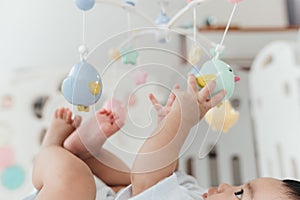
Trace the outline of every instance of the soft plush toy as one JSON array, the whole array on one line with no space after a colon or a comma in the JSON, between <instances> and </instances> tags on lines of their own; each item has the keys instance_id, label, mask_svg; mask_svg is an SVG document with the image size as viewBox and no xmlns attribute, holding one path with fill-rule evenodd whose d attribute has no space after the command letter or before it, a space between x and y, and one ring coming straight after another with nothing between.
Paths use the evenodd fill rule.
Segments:
<instances>
[{"instance_id":1,"label":"soft plush toy","mask_svg":"<svg viewBox=\"0 0 300 200\"><path fill-rule=\"evenodd\" d=\"M115 48L111 48L113 49L110 49L109 54L109 58L114 61L116 61L120 60L121 56L122 56L119 50Z\"/></svg>"},{"instance_id":2,"label":"soft plush toy","mask_svg":"<svg viewBox=\"0 0 300 200\"><path fill-rule=\"evenodd\" d=\"M197 82L199 87L202 88L210 81L215 80L216 82L216 87L214 91L212 91L212 96L222 90L226 90L226 94L225 99L229 99L232 95L234 91L235 86L235 82L239 81L240 79L238 76L234 75L234 73L230 66L224 62L216 58L206 62L202 67L199 73L197 75L196 73Z\"/></svg>"},{"instance_id":3,"label":"soft plush toy","mask_svg":"<svg viewBox=\"0 0 300 200\"><path fill-rule=\"evenodd\" d=\"M132 77L134 81L136 84L137 85L143 84L146 83L148 75L148 73L146 71L142 70L138 69L140 70L136 70L133 74Z\"/></svg>"},{"instance_id":4,"label":"soft plush toy","mask_svg":"<svg viewBox=\"0 0 300 200\"><path fill-rule=\"evenodd\" d=\"M189 61L191 65L195 65L196 63L200 61L201 57L201 48L198 46L197 45L193 45L190 51L189 50L188 61Z\"/></svg>"},{"instance_id":5,"label":"soft plush toy","mask_svg":"<svg viewBox=\"0 0 300 200\"><path fill-rule=\"evenodd\" d=\"M211 126L214 131L218 131L227 132L237 121L239 116L239 112L232 108L231 104L229 100L225 100L223 103L218 106L215 107L210 110L209 110L205 116L205 121Z\"/></svg>"},{"instance_id":6,"label":"soft plush toy","mask_svg":"<svg viewBox=\"0 0 300 200\"><path fill-rule=\"evenodd\" d=\"M93 8L95 4L95 0L76 0L75 2L77 7L81 10L85 11L89 10Z\"/></svg>"},{"instance_id":7,"label":"soft plush toy","mask_svg":"<svg viewBox=\"0 0 300 200\"><path fill-rule=\"evenodd\" d=\"M130 47L126 48L121 51L121 56L122 62L123 64L127 64L136 65L138 56L139 54L136 50Z\"/></svg>"},{"instance_id":8,"label":"soft plush toy","mask_svg":"<svg viewBox=\"0 0 300 200\"><path fill-rule=\"evenodd\" d=\"M233 94L235 86L235 82L239 81L241 79L237 76L234 73L230 66L224 62L220 60L215 58L205 63L202 67L201 71L199 72L199 76L196 77L199 88L203 88L209 81L216 80L216 88L212 92L211 96L213 96L221 90L225 90L226 92L225 100L220 105L213 108L206 114L205 119L208 124L211 125L214 131L218 131L227 132L229 128L235 124L240 114L234 110L231 106L229 99Z\"/></svg>"},{"instance_id":9,"label":"soft plush toy","mask_svg":"<svg viewBox=\"0 0 300 200\"><path fill-rule=\"evenodd\" d=\"M83 61L75 65L74 65L70 73L67 78L63 81L62 88L62 92L67 101L73 105L77 106L78 111L84 111L89 112L89 106L97 102L101 96L102 92L102 83L100 75L94 67L84 61Z\"/></svg>"}]
</instances>

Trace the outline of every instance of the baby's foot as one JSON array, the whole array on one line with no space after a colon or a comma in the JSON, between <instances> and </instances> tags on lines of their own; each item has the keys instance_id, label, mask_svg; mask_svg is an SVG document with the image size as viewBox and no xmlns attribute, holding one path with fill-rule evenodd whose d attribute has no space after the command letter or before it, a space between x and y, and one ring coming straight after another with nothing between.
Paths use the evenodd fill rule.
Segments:
<instances>
[{"instance_id":1,"label":"baby's foot","mask_svg":"<svg viewBox=\"0 0 300 200\"><path fill-rule=\"evenodd\" d=\"M64 143L64 147L76 155L83 159L91 158L91 155L97 156L107 138L109 137L119 130L124 124L124 120L119 119L114 113L105 109L102 109L84 123L78 128L66 139Z\"/></svg>"},{"instance_id":2,"label":"baby's foot","mask_svg":"<svg viewBox=\"0 0 300 200\"><path fill-rule=\"evenodd\" d=\"M72 113L69 109L65 108L60 108L55 111L54 117L49 128L46 133L41 146L44 147L53 145L62 146L63 143L66 138L74 131L76 127L75 125L79 125L82 119L78 116L77 115L73 121L72 117Z\"/></svg>"}]
</instances>

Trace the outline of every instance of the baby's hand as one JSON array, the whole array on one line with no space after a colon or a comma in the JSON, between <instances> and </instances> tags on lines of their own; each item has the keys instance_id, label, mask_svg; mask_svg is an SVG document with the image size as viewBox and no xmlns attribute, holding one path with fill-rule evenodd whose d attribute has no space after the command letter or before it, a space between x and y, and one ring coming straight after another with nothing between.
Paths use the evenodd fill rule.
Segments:
<instances>
[{"instance_id":1,"label":"baby's hand","mask_svg":"<svg viewBox=\"0 0 300 200\"><path fill-rule=\"evenodd\" d=\"M173 92L173 91L178 89L180 88L178 84L176 84L173 88L173 90L170 94L167 102L165 106L160 105L154 95L151 93L149 94L149 98L150 100L157 112L158 118L158 123L160 123L167 115L170 112L174 102L176 98L176 96Z\"/></svg>"},{"instance_id":2,"label":"baby's hand","mask_svg":"<svg viewBox=\"0 0 300 200\"><path fill-rule=\"evenodd\" d=\"M176 100L174 106L174 112L180 115L184 123L192 126L198 123L202 119L209 109L219 104L225 96L226 92L223 90L218 93L212 97L210 96L215 88L217 82L213 81L209 82L204 88L199 91L197 89L195 76L190 75L188 79L188 86L186 91L175 92L176 96Z\"/></svg>"}]
</instances>

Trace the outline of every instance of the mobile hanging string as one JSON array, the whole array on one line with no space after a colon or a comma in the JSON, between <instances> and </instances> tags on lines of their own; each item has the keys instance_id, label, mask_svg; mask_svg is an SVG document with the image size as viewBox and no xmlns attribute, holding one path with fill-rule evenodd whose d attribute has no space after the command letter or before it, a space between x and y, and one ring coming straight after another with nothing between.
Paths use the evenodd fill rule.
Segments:
<instances>
[{"instance_id":1,"label":"mobile hanging string","mask_svg":"<svg viewBox=\"0 0 300 200\"><path fill-rule=\"evenodd\" d=\"M78 49L80 56L80 62L74 65L71 70L68 76L64 80L62 84L61 90L66 100L73 105L76 106L78 111L90 112L90 106L94 104L100 99L102 92L102 87L103 89L101 77L96 68L92 65L86 62L87 57L88 53L88 49L85 42L86 38L86 15L85 11L92 9L96 1L92 0L88 1L84 0L76 0L76 4L79 9L83 11L83 25L82 27L83 31L82 40L82 44Z\"/></svg>"},{"instance_id":2,"label":"mobile hanging string","mask_svg":"<svg viewBox=\"0 0 300 200\"><path fill-rule=\"evenodd\" d=\"M220 55L224 49L223 43L224 43L226 35L227 35L231 22L233 18L233 16L236 10L238 3L236 0L235 3L229 19L227 24L222 38L221 41L216 47L215 52L216 50L215 58L219 58Z\"/></svg>"},{"instance_id":3,"label":"mobile hanging string","mask_svg":"<svg viewBox=\"0 0 300 200\"><path fill-rule=\"evenodd\" d=\"M193 39L195 43L197 39L197 17L196 8L193 8Z\"/></svg>"},{"instance_id":4,"label":"mobile hanging string","mask_svg":"<svg viewBox=\"0 0 300 200\"><path fill-rule=\"evenodd\" d=\"M81 61L85 61L87 58L88 53L88 49L86 43L86 14L84 10L82 15L83 17L82 32L82 46L81 44L78 50L80 55L80 59Z\"/></svg>"}]
</instances>

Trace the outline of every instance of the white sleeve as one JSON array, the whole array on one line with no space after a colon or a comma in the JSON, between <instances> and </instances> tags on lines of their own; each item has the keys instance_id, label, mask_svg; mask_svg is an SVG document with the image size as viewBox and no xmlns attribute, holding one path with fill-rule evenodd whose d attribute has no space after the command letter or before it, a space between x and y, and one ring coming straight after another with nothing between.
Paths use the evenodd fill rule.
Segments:
<instances>
[{"instance_id":1,"label":"white sleeve","mask_svg":"<svg viewBox=\"0 0 300 200\"><path fill-rule=\"evenodd\" d=\"M34 200L37 196L38 192L39 191L34 188L32 192L27 196L21 199L24 200Z\"/></svg>"},{"instance_id":2,"label":"white sleeve","mask_svg":"<svg viewBox=\"0 0 300 200\"><path fill-rule=\"evenodd\" d=\"M174 172L172 175L166 178L160 182L153 186L136 196L132 197L131 198L132 189L131 185L126 188L120 192L119 193L116 199L117 200L171 200L169 199L176 200L194 200L194 198L189 194L189 190L179 184L177 176ZM201 196L198 196L198 199L201 199Z\"/></svg>"},{"instance_id":3,"label":"white sleeve","mask_svg":"<svg viewBox=\"0 0 300 200\"><path fill-rule=\"evenodd\" d=\"M179 185L184 189L185 189L189 196L194 200L200 200L202 199L202 195L206 192L207 192L207 190L200 186L197 180L192 176L188 175L185 173L181 171L176 171L175 174L176 174Z\"/></svg>"}]
</instances>

